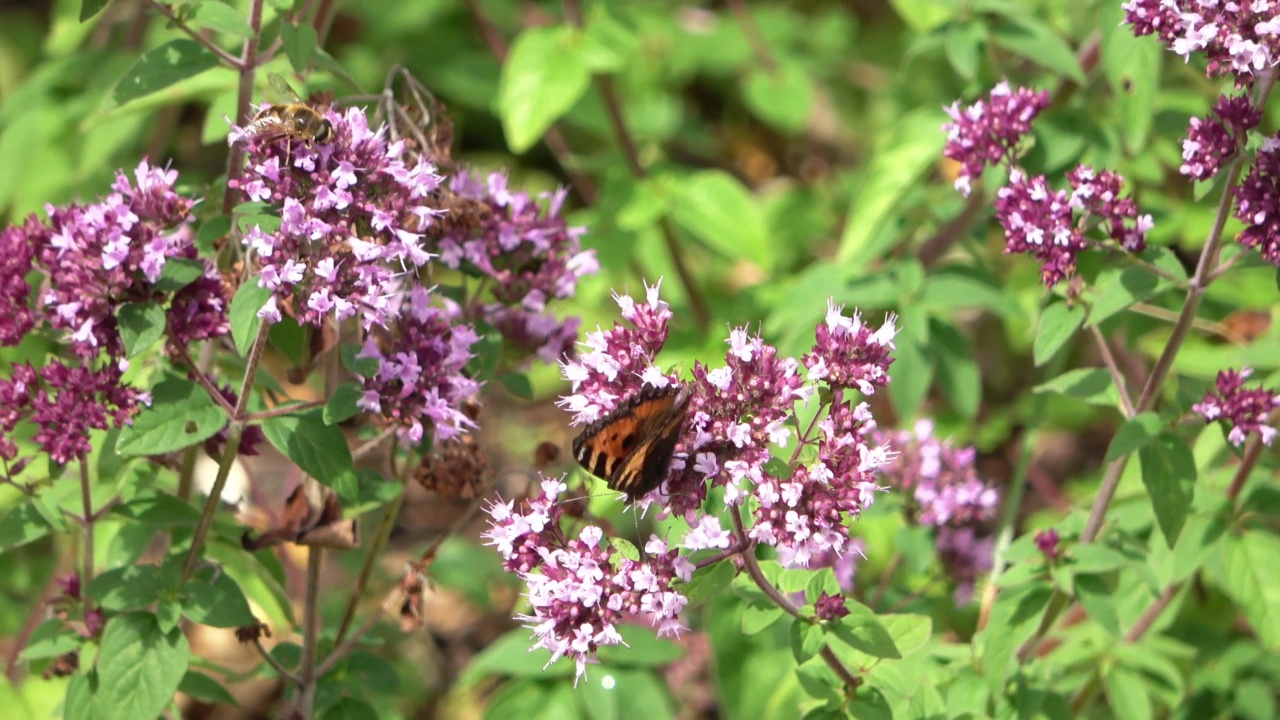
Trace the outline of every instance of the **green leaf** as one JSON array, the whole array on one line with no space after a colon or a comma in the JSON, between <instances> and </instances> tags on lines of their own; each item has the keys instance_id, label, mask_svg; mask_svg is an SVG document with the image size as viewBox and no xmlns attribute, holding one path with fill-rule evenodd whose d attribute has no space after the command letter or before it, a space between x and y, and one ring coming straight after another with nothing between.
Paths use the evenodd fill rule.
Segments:
<instances>
[{"instance_id":1,"label":"green leaf","mask_svg":"<svg viewBox=\"0 0 1280 720\"><path fill-rule=\"evenodd\" d=\"M1034 392L1038 393L1051 392L1083 401L1095 405L1106 407L1116 407L1119 403L1118 391L1113 384L1111 376L1105 369L1097 368L1070 370L1069 371L1035 387Z\"/></svg>"},{"instance_id":2,"label":"green leaf","mask_svg":"<svg viewBox=\"0 0 1280 720\"><path fill-rule=\"evenodd\" d=\"M1035 582L1007 589L999 594L992 608L986 628L983 632L983 648L982 655L988 687L993 694L1002 694L1017 648L1031 637L1040 622L1051 594L1051 588L1044 584Z\"/></svg>"},{"instance_id":3,"label":"green leaf","mask_svg":"<svg viewBox=\"0 0 1280 720\"><path fill-rule=\"evenodd\" d=\"M1100 575L1078 574L1073 577L1077 599L1092 619L1099 623L1113 638L1120 637L1120 626L1116 608L1114 582L1108 582Z\"/></svg>"},{"instance_id":4,"label":"green leaf","mask_svg":"<svg viewBox=\"0 0 1280 720\"><path fill-rule=\"evenodd\" d=\"M364 700L353 697L347 696L341 698L335 703L327 708L320 717L323 720L377 720L380 716L373 706Z\"/></svg>"},{"instance_id":5,"label":"green leaf","mask_svg":"<svg viewBox=\"0 0 1280 720\"><path fill-rule=\"evenodd\" d=\"M1144 412L1130 419L1122 426L1113 438L1103 461L1108 463L1144 447L1160 434L1163 427L1163 422L1159 415L1149 412Z\"/></svg>"},{"instance_id":6,"label":"green leaf","mask_svg":"<svg viewBox=\"0 0 1280 720\"><path fill-rule=\"evenodd\" d=\"M1087 81L1078 60L1068 44L1063 40L1046 24L1023 17L1016 21L1005 16L991 26L991 38L994 43L1041 66L1067 76L1082 86Z\"/></svg>"},{"instance_id":7,"label":"green leaf","mask_svg":"<svg viewBox=\"0 0 1280 720\"><path fill-rule=\"evenodd\" d=\"M191 24L199 28L205 28L216 32L244 39L252 37L254 32L243 16L231 7L217 0L206 0L196 6L196 10L191 20Z\"/></svg>"},{"instance_id":8,"label":"green leaf","mask_svg":"<svg viewBox=\"0 0 1280 720\"><path fill-rule=\"evenodd\" d=\"M361 346L353 343L344 343L341 347L341 351L344 367L354 373L362 377L369 378L374 377L379 370L380 362L375 358L363 358L359 357L362 350Z\"/></svg>"},{"instance_id":9,"label":"green leaf","mask_svg":"<svg viewBox=\"0 0 1280 720\"><path fill-rule=\"evenodd\" d=\"M743 88L743 99L747 107L763 121L784 133L795 134L801 132L808 126L814 95L813 84L803 65L786 58L777 58L772 68L755 68L748 72Z\"/></svg>"},{"instance_id":10,"label":"green leaf","mask_svg":"<svg viewBox=\"0 0 1280 720\"><path fill-rule=\"evenodd\" d=\"M1102 67L1112 90L1112 96L1117 102L1119 110L1117 126L1124 137L1125 147L1131 154L1137 154L1146 145L1159 105L1157 101L1164 49L1156 37L1136 37L1123 20L1125 11L1120 3L1107 3L1100 7L1099 27L1103 38L1099 54Z\"/></svg>"},{"instance_id":11,"label":"green leaf","mask_svg":"<svg viewBox=\"0 0 1280 720\"><path fill-rule=\"evenodd\" d=\"M766 271L772 267L773 260L766 223L760 202L740 181L723 171L710 170L696 173L678 181L672 190L671 209L673 220L708 246L728 258L747 258Z\"/></svg>"},{"instance_id":12,"label":"green leaf","mask_svg":"<svg viewBox=\"0 0 1280 720\"><path fill-rule=\"evenodd\" d=\"M257 623L244 594L234 579L220 570L210 568L201 571L184 588L182 599L183 614L194 622L220 628L243 627Z\"/></svg>"},{"instance_id":13,"label":"green leaf","mask_svg":"<svg viewBox=\"0 0 1280 720\"><path fill-rule=\"evenodd\" d=\"M533 388L528 376L525 373L513 372L501 375L497 378L498 382L509 392L515 397L524 400L533 400Z\"/></svg>"},{"instance_id":14,"label":"green leaf","mask_svg":"<svg viewBox=\"0 0 1280 720\"><path fill-rule=\"evenodd\" d=\"M552 678L573 676L574 670L573 663L555 663L543 669L550 658L550 653L543 649L531 650L531 633L526 629L515 629L504 634L475 656L463 671L459 679L459 685L464 688L483 678L493 675L515 677L545 677Z\"/></svg>"},{"instance_id":15,"label":"green leaf","mask_svg":"<svg viewBox=\"0 0 1280 720\"><path fill-rule=\"evenodd\" d=\"M127 358L132 358L153 345L163 337L166 329L166 315L164 310L158 303L126 303L121 306L117 315L120 334L125 347Z\"/></svg>"},{"instance_id":16,"label":"green leaf","mask_svg":"<svg viewBox=\"0 0 1280 720\"><path fill-rule=\"evenodd\" d=\"M187 670L189 655L188 643L181 630L176 628L167 633L160 632L154 617L143 612L114 616L107 622L101 642L97 668L100 683L94 702L97 720L137 720L141 718L155 718L170 702Z\"/></svg>"},{"instance_id":17,"label":"green leaf","mask_svg":"<svg viewBox=\"0 0 1280 720\"><path fill-rule=\"evenodd\" d=\"M146 52L125 74L113 91L113 100L119 105L155 92L217 66L219 61L209 50L194 40L178 39Z\"/></svg>"},{"instance_id":18,"label":"green leaf","mask_svg":"<svg viewBox=\"0 0 1280 720\"><path fill-rule=\"evenodd\" d=\"M296 24L286 23L281 27L281 38L285 52L294 70L298 73L304 75L308 71L318 43L318 35L316 29L309 23Z\"/></svg>"},{"instance_id":19,"label":"green leaf","mask_svg":"<svg viewBox=\"0 0 1280 720\"><path fill-rule=\"evenodd\" d=\"M1181 438L1167 431L1139 450L1142 479L1152 503L1156 518L1169 546L1173 547L1186 520L1192 501L1197 474L1194 457L1191 450Z\"/></svg>"},{"instance_id":20,"label":"green leaf","mask_svg":"<svg viewBox=\"0 0 1280 720\"><path fill-rule=\"evenodd\" d=\"M187 258L172 258L167 260L159 276L153 286L155 290L162 292L175 292L187 286L204 275L206 270L202 262L198 260Z\"/></svg>"},{"instance_id":21,"label":"green leaf","mask_svg":"<svg viewBox=\"0 0 1280 720\"><path fill-rule=\"evenodd\" d=\"M1280 585L1271 574L1275 560L1280 557L1280 538L1266 532L1251 530L1238 537L1226 537L1223 547L1224 567L1221 574L1226 592L1236 603L1264 646L1273 652L1280 647Z\"/></svg>"},{"instance_id":22,"label":"green leaf","mask_svg":"<svg viewBox=\"0 0 1280 720\"><path fill-rule=\"evenodd\" d=\"M1036 366L1042 366L1062 349L1081 326L1085 318L1085 310L1078 305L1070 306L1064 302L1057 302L1044 309L1033 345L1033 357Z\"/></svg>"},{"instance_id":23,"label":"green leaf","mask_svg":"<svg viewBox=\"0 0 1280 720\"><path fill-rule=\"evenodd\" d=\"M261 328L262 320L256 315L267 303L273 293L267 288L259 287L255 278L249 278L238 290L230 303L228 316L233 340L240 355L246 358Z\"/></svg>"},{"instance_id":24,"label":"green leaf","mask_svg":"<svg viewBox=\"0 0 1280 720\"><path fill-rule=\"evenodd\" d=\"M979 370L968 341L957 332L952 325L930 318L930 348L935 356L934 364L938 384L950 399L954 409L962 418L971 419L976 417L981 401L982 382Z\"/></svg>"},{"instance_id":25,"label":"green leaf","mask_svg":"<svg viewBox=\"0 0 1280 720\"><path fill-rule=\"evenodd\" d=\"M95 720L99 716L95 711L95 698L100 684L98 679L96 670L91 669L87 672L73 675L68 685L63 707L62 720Z\"/></svg>"},{"instance_id":26,"label":"green leaf","mask_svg":"<svg viewBox=\"0 0 1280 720\"><path fill-rule=\"evenodd\" d=\"M343 500L355 500L358 496L358 486L350 449L340 428L323 423L321 413L313 411L302 415L272 417L263 422L261 427L269 442L306 473L325 485L335 490Z\"/></svg>"},{"instance_id":27,"label":"green leaf","mask_svg":"<svg viewBox=\"0 0 1280 720\"><path fill-rule=\"evenodd\" d=\"M666 665L684 656L686 650L680 645L670 640L659 638L651 627L623 624L617 628L624 641L623 645L601 647L598 652L601 661L608 664L623 667L654 667Z\"/></svg>"},{"instance_id":28,"label":"green leaf","mask_svg":"<svg viewBox=\"0 0 1280 720\"><path fill-rule=\"evenodd\" d=\"M83 644L84 640L79 634L67 627L61 619L48 619L34 630L21 651L19 657L22 661L27 662L60 656L77 649Z\"/></svg>"},{"instance_id":29,"label":"green leaf","mask_svg":"<svg viewBox=\"0 0 1280 720\"><path fill-rule=\"evenodd\" d=\"M127 456L163 454L176 451L204 441L221 431L228 422L227 416L202 387L194 382L169 376L153 388L151 406L142 410L133 420L132 425L122 428L115 451Z\"/></svg>"},{"instance_id":30,"label":"green leaf","mask_svg":"<svg viewBox=\"0 0 1280 720\"><path fill-rule=\"evenodd\" d=\"M870 611L854 613L828 624L828 633L852 648L877 658L898 658L902 656L891 635L881 622ZM852 602L850 606L856 607Z\"/></svg>"},{"instance_id":31,"label":"green leaf","mask_svg":"<svg viewBox=\"0 0 1280 720\"><path fill-rule=\"evenodd\" d=\"M618 706L627 710L620 718L642 718L646 720L675 720L676 716L672 707L670 691L665 681L653 672L635 671L613 671L615 680L614 691L618 696Z\"/></svg>"},{"instance_id":32,"label":"green leaf","mask_svg":"<svg viewBox=\"0 0 1280 720\"><path fill-rule=\"evenodd\" d=\"M1079 544L1072 546L1070 552L1071 570L1078 574L1093 574L1109 572L1128 566L1133 562L1129 557L1118 551L1095 541L1094 543Z\"/></svg>"},{"instance_id":33,"label":"green leaf","mask_svg":"<svg viewBox=\"0 0 1280 720\"><path fill-rule=\"evenodd\" d=\"M110 2L110 0L82 0L80 14L79 18L82 23L87 21L103 10Z\"/></svg>"},{"instance_id":34,"label":"green leaf","mask_svg":"<svg viewBox=\"0 0 1280 720\"><path fill-rule=\"evenodd\" d=\"M736 574L736 570L730 561L721 561L695 570L689 582L684 585L680 590L687 599L690 606L700 605L718 596L732 581Z\"/></svg>"},{"instance_id":35,"label":"green leaf","mask_svg":"<svg viewBox=\"0 0 1280 720\"><path fill-rule=\"evenodd\" d=\"M181 619L181 607L179 603L174 600L166 598L158 603L156 609L156 619L160 631L166 633L176 627Z\"/></svg>"},{"instance_id":36,"label":"green leaf","mask_svg":"<svg viewBox=\"0 0 1280 720\"><path fill-rule=\"evenodd\" d=\"M896 647L904 658L924 646L932 635L932 618L926 615L910 614L885 614L875 616L892 638Z\"/></svg>"},{"instance_id":37,"label":"green leaf","mask_svg":"<svg viewBox=\"0 0 1280 720\"><path fill-rule=\"evenodd\" d=\"M574 106L587 90L590 82L590 74L580 31L563 26L529 28L520 33L512 45L500 75L497 101L498 113L509 145L513 152L522 153L532 147L552 124Z\"/></svg>"},{"instance_id":38,"label":"green leaf","mask_svg":"<svg viewBox=\"0 0 1280 720\"><path fill-rule=\"evenodd\" d=\"M237 584L248 598L267 616L266 622L273 627L291 627L295 624L292 613L293 609L289 596L283 586L283 573L278 559L268 553L245 553L238 542L233 545L221 542L213 542L208 545L208 559L218 564Z\"/></svg>"},{"instance_id":39,"label":"green leaf","mask_svg":"<svg viewBox=\"0 0 1280 720\"><path fill-rule=\"evenodd\" d=\"M329 397L323 409L322 418L325 425L334 425L342 422L361 412L357 404L363 394L363 388L357 383L343 383L334 389L334 393Z\"/></svg>"},{"instance_id":40,"label":"green leaf","mask_svg":"<svg viewBox=\"0 0 1280 720\"><path fill-rule=\"evenodd\" d=\"M132 565L107 571L99 575L90 582L87 589L87 594L105 609L118 612L143 608L160 599L164 586L161 568L153 565Z\"/></svg>"},{"instance_id":41,"label":"green leaf","mask_svg":"<svg viewBox=\"0 0 1280 720\"><path fill-rule=\"evenodd\" d=\"M1161 279L1145 267L1135 266L1127 268L1116 276L1099 280L1100 292L1089 310L1087 326L1092 327L1140 302L1144 301L1152 296L1160 286Z\"/></svg>"},{"instance_id":42,"label":"green leaf","mask_svg":"<svg viewBox=\"0 0 1280 720\"><path fill-rule=\"evenodd\" d=\"M900 320L900 326L903 330L895 340L896 348L891 373L893 382L890 387L890 398L896 411L903 417L912 417L931 387L935 369L922 344L916 339L921 333L911 331L921 327L929 327L929 317L917 308L904 307Z\"/></svg>"},{"instance_id":43,"label":"green leaf","mask_svg":"<svg viewBox=\"0 0 1280 720\"><path fill-rule=\"evenodd\" d=\"M775 605L762 605L748 604L743 608L742 617L742 632L746 635L753 635L762 631L784 617L785 613Z\"/></svg>"},{"instance_id":44,"label":"green leaf","mask_svg":"<svg viewBox=\"0 0 1280 720\"><path fill-rule=\"evenodd\" d=\"M43 516L33 500L19 505L0 519L0 552L11 550L35 541L53 532L53 526Z\"/></svg>"},{"instance_id":45,"label":"green leaf","mask_svg":"<svg viewBox=\"0 0 1280 720\"><path fill-rule=\"evenodd\" d=\"M205 674L192 670L188 670L183 677L178 687L179 691L201 701L214 704L220 704L239 708L234 696L217 681Z\"/></svg>"},{"instance_id":46,"label":"green leaf","mask_svg":"<svg viewBox=\"0 0 1280 720\"><path fill-rule=\"evenodd\" d=\"M1146 689L1149 681L1141 674L1122 666L1113 666L1104 678L1105 692L1114 717L1136 720L1149 720L1155 716L1151 701Z\"/></svg>"},{"instance_id":47,"label":"green leaf","mask_svg":"<svg viewBox=\"0 0 1280 720\"><path fill-rule=\"evenodd\" d=\"M855 199L846 220L836 259L840 265L866 266L878 257L897 238L881 231L891 221L898 205L908 194L917 191L924 175L934 167L945 145L945 135L940 128L947 118L941 111L927 109L912 112L901 118L885 142L877 148L864 173L865 183L854 195Z\"/></svg>"},{"instance_id":48,"label":"green leaf","mask_svg":"<svg viewBox=\"0 0 1280 720\"><path fill-rule=\"evenodd\" d=\"M797 664L801 664L818 653L825 644L826 640L822 625L808 622L799 618L792 619L790 630L790 645Z\"/></svg>"},{"instance_id":49,"label":"green leaf","mask_svg":"<svg viewBox=\"0 0 1280 720\"><path fill-rule=\"evenodd\" d=\"M166 493L149 490L135 498L115 507L112 512L117 515L151 527L166 528L186 526L193 527L198 522L200 514L190 505Z\"/></svg>"},{"instance_id":50,"label":"green leaf","mask_svg":"<svg viewBox=\"0 0 1280 720\"><path fill-rule=\"evenodd\" d=\"M958 75L968 81L972 81L976 76L978 70L981 50L986 38L986 26L984 21L976 18L953 23L946 30L944 49L948 62Z\"/></svg>"}]
</instances>

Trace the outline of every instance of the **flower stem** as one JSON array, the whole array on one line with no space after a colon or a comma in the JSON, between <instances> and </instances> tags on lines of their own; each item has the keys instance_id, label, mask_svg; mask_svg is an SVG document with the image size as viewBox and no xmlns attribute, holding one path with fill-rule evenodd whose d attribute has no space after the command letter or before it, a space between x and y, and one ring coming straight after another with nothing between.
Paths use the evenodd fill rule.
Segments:
<instances>
[{"instance_id":1,"label":"flower stem","mask_svg":"<svg viewBox=\"0 0 1280 720\"><path fill-rule=\"evenodd\" d=\"M259 37L261 33L264 0L250 0L249 21L250 33L244 44L239 64L239 78L236 115L233 121L240 124L248 118L258 60ZM227 182L223 205L223 213L229 215L239 200L239 192L233 186L233 182L240 179L244 170L244 151L238 142L230 147L226 174Z\"/></svg>"},{"instance_id":2,"label":"flower stem","mask_svg":"<svg viewBox=\"0 0 1280 720\"><path fill-rule=\"evenodd\" d=\"M175 15L170 7L155 0L148 0L149 5L169 20L172 25L203 46L213 54L224 64L234 69L242 69L242 60L232 55L213 42L202 33L196 30Z\"/></svg>"},{"instance_id":3,"label":"flower stem","mask_svg":"<svg viewBox=\"0 0 1280 720\"><path fill-rule=\"evenodd\" d=\"M233 420L228 429L228 434L215 481L207 498L187 555L183 565L180 584L185 584L190 578L201 555L206 538L221 500L220 499L239 449L244 425Z\"/></svg>"},{"instance_id":4,"label":"flower stem","mask_svg":"<svg viewBox=\"0 0 1280 720\"><path fill-rule=\"evenodd\" d=\"M811 622L812 620L802 615L796 606L765 578L754 553L754 545L747 536L740 514L736 511L731 513L738 541L746 548L741 555L744 567L759 589L775 603L783 611L796 618ZM851 673L824 642L819 654L830 668L843 682L850 694L859 687L863 682Z\"/></svg>"},{"instance_id":5,"label":"flower stem","mask_svg":"<svg viewBox=\"0 0 1280 720\"><path fill-rule=\"evenodd\" d=\"M94 576L94 526L95 518L92 508L92 503L89 472L86 458L78 462L79 468L81 495L83 510L83 517L82 530L84 535L83 546L82 572L79 585L80 589L82 606L87 612L91 605L88 593L88 587Z\"/></svg>"},{"instance_id":6,"label":"flower stem","mask_svg":"<svg viewBox=\"0 0 1280 720\"><path fill-rule=\"evenodd\" d=\"M373 540L366 555L353 591L346 605L335 636L334 643L341 644L350 628L359 601L368 587L374 568L393 529L404 499L403 490L384 510Z\"/></svg>"},{"instance_id":7,"label":"flower stem","mask_svg":"<svg viewBox=\"0 0 1280 720\"><path fill-rule=\"evenodd\" d=\"M299 695L297 701L297 709L300 717L311 718L314 703L315 691L317 646L319 629L319 587L324 555L323 548L312 546L308 550L308 559L304 605L304 623L301 666L299 676Z\"/></svg>"}]
</instances>

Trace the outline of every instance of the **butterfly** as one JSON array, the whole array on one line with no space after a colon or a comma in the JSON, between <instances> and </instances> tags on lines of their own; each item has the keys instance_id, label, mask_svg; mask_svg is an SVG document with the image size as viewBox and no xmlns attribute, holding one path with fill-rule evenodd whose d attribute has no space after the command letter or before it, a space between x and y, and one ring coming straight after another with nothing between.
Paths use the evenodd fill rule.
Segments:
<instances>
[{"instance_id":1,"label":"butterfly","mask_svg":"<svg viewBox=\"0 0 1280 720\"><path fill-rule=\"evenodd\" d=\"M577 462L594 475L606 481L609 488L626 494L630 500L635 501L652 491L667 477L680 429L687 414L692 388L646 386L641 391L615 408L612 412L588 426L573 442L573 453Z\"/></svg>"}]
</instances>

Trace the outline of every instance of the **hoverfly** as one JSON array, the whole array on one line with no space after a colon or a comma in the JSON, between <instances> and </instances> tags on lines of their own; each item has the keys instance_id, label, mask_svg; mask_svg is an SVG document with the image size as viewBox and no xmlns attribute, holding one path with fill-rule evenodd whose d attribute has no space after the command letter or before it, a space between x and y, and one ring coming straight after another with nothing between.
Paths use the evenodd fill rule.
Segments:
<instances>
[{"instance_id":1,"label":"hoverfly","mask_svg":"<svg viewBox=\"0 0 1280 720\"><path fill-rule=\"evenodd\" d=\"M309 146L313 143L328 144L334 137L333 125L317 110L301 99L284 78L271 72L268 77L272 90L282 99L289 99L289 102L276 102L262 109L253 117L248 126L249 133L269 141L282 138L297 139Z\"/></svg>"}]
</instances>

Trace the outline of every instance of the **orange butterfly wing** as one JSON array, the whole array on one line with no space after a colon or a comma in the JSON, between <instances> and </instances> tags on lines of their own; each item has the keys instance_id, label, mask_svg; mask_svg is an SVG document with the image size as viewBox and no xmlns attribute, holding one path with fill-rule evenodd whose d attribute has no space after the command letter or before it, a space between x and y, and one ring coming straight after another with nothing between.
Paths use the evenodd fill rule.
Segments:
<instances>
[{"instance_id":1,"label":"orange butterfly wing","mask_svg":"<svg viewBox=\"0 0 1280 720\"><path fill-rule=\"evenodd\" d=\"M605 480L611 489L624 493L633 500L640 498L662 483L669 471L671 458L679 438L679 432L687 413L691 391L675 387L657 388L647 386L641 392L619 405L614 411L587 427L573 442L574 458L592 474Z\"/></svg>"}]
</instances>

